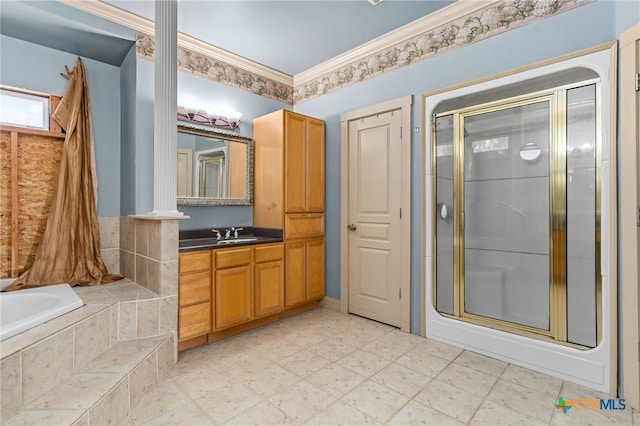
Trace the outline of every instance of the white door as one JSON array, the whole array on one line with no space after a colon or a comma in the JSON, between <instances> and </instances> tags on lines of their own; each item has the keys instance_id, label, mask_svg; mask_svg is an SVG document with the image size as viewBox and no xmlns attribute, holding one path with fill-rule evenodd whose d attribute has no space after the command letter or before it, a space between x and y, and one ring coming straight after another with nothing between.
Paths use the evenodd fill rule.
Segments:
<instances>
[{"instance_id":1,"label":"white door","mask_svg":"<svg viewBox=\"0 0 640 426\"><path fill-rule=\"evenodd\" d=\"M397 110L350 121L348 131L348 182L349 223L347 232L349 237L349 295L348 300L349 312L395 326L401 326L401 244L402 232L401 225L402 189L401 111Z\"/></svg>"}]
</instances>

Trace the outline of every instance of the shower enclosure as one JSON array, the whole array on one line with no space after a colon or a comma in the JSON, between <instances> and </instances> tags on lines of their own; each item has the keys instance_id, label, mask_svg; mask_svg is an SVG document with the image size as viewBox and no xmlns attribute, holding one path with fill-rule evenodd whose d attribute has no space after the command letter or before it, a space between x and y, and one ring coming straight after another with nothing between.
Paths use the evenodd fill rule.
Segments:
<instances>
[{"instance_id":1,"label":"shower enclosure","mask_svg":"<svg viewBox=\"0 0 640 426\"><path fill-rule=\"evenodd\" d=\"M601 284L599 267L600 239L600 172L601 154L598 74L585 69L557 73L551 78L535 79L513 86L443 102L436 107L432 116L432 144L433 192L435 211L434 230L433 295L434 307L443 316L479 325L581 349L597 347L601 334Z\"/></svg>"}]
</instances>

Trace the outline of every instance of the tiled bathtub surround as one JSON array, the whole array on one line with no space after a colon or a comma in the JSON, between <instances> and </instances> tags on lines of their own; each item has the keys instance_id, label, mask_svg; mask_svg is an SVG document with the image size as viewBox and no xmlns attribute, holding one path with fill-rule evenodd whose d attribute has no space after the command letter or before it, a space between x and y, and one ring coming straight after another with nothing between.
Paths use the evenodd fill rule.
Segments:
<instances>
[{"instance_id":1,"label":"tiled bathtub surround","mask_svg":"<svg viewBox=\"0 0 640 426\"><path fill-rule=\"evenodd\" d=\"M120 221L120 268L121 274L163 297L177 296L178 268L178 219L155 220L139 217L122 217Z\"/></svg>"},{"instance_id":2,"label":"tiled bathtub surround","mask_svg":"<svg viewBox=\"0 0 640 426\"><path fill-rule=\"evenodd\" d=\"M74 288L87 305L3 342L0 346L1 360L0 371L1 413L0 422L7 424L25 422L39 424L45 420L55 424L64 424L69 419L76 419L85 412L94 418L109 419L112 414L121 415L115 420L121 420L129 410L129 389L145 390L157 381L158 374L164 374L175 361L175 321L165 319L175 317L175 306L172 316L162 313L167 307L156 294L129 280L125 279L114 283L98 286ZM122 395L127 395L125 414L112 407L105 409L105 404L122 405ZM47 414L41 410L63 410ZM136 359L141 354L148 359ZM107 396L96 403L107 392ZM142 394L136 393L134 400ZM136 356L128 356L127 351Z\"/></svg>"},{"instance_id":3,"label":"tiled bathtub surround","mask_svg":"<svg viewBox=\"0 0 640 426\"><path fill-rule=\"evenodd\" d=\"M114 274L120 274L120 217L99 217L100 247L101 255L108 271Z\"/></svg>"}]
</instances>

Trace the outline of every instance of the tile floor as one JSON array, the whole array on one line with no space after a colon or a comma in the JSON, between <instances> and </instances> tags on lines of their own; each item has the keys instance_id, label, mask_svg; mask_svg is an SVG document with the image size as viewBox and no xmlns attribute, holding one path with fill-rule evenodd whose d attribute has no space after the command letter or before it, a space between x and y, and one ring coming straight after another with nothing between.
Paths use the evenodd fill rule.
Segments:
<instances>
[{"instance_id":1,"label":"tile floor","mask_svg":"<svg viewBox=\"0 0 640 426\"><path fill-rule=\"evenodd\" d=\"M219 424L242 425L273 425L296 424L323 425L389 424L478 425L591 425L614 424L640 425L640 414L629 408L618 411L570 411L566 414L553 407L560 394L566 399L608 397L583 387L455 347L401 332L391 327L355 316L344 315L324 308L318 308L219 342L184 351L167 378L151 391L133 411L129 420L132 425L208 425Z\"/></svg>"}]
</instances>

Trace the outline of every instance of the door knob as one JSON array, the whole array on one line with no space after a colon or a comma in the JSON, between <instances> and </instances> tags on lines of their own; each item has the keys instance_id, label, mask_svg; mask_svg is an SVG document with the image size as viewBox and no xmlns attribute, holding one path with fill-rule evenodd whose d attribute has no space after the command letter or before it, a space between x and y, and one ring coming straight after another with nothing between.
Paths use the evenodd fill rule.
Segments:
<instances>
[{"instance_id":1,"label":"door knob","mask_svg":"<svg viewBox=\"0 0 640 426\"><path fill-rule=\"evenodd\" d=\"M355 231L357 228L355 224L351 224L347 226L347 229L351 231Z\"/></svg>"}]
</instances>

